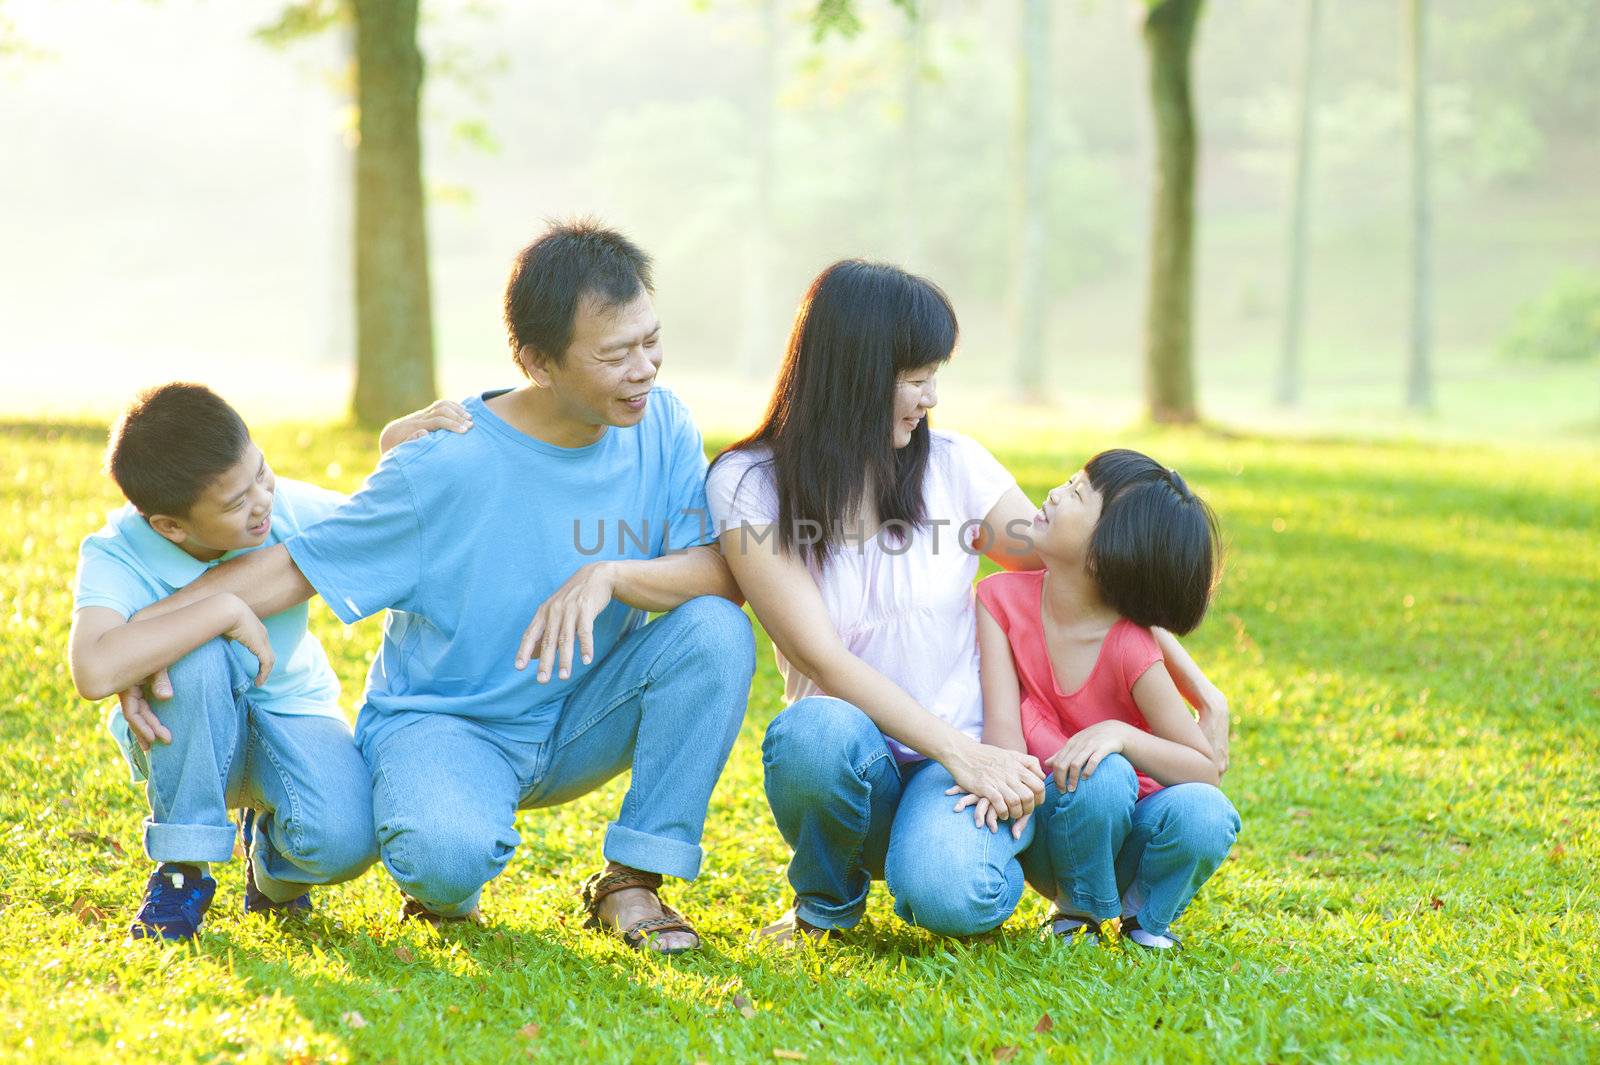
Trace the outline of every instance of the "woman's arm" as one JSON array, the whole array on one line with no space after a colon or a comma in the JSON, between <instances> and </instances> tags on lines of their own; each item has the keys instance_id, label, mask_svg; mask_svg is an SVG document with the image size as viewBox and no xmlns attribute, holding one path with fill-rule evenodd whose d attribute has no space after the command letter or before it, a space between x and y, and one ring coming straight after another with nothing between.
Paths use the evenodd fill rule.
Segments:
<instances>
[{"instance_id":1,"label":"woman's arm","mask_svg":"<svg viewBox=\"0 0 1600 1065\"><path fill-rule=\"evenodd\" d=\"M963 789L989 801L1012 818L1028 813L1042 797L1043 773L1036 760L1023 753L978 742L927 711L898 685L848 651L832 624L814 579L798 559L780 552L773 529L742 526L724 531L721 540L726 560L753 611L786 659L828 694L858 706L885 734L944 765Z\"/></svg>"},{"instance_id":2,"label":"woman's arm","mask_svg":"<svg viewBox=\"0 0 1600 1065\"><path fill-rule=\"evenodd\" d=\"M1037 553L1032 521L1036 508L1018 488L1013 487L1004 493L985 517L975 549L1006 570L1038 570L1044 566Z\"/></svg>"},{"instance_id":3,"label":"woman's arm","mask_svg":"<svg viewBox=\"0 0 1600 1065\"><path fill-rule=\"evenodd\" d=\"M1228 701L1220 690L1208 679L1174 635L1163 628L1153 626L1152 632L1163 655L1168 673L1185 700L1198 711L1200 727L1215 754L1220 772L1226 772L1229 763L1230 715Z\"/></svg>"}]
</instances>

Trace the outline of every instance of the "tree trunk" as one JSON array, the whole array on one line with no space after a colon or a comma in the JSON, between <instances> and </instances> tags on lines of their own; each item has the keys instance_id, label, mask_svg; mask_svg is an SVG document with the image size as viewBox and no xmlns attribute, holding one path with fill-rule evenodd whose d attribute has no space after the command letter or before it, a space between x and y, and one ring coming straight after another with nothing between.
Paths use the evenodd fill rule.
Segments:
<instances>
[{"instance_id":1,"label":"tree trunk","mask_svg":"<svg viewBox=\"0 0 1600 1065\"><path fill-rule=\"evenodd\" d=\"M1050 69L1049 64L1050 24L1049 0L1025 0L1021 31L1021 53L1019 126L1023 157L1020 172L1017 278L1018 350L1015 362L1016 387L1020 397L1028 401L1042 399L1047 267Z\"/></svg>"},{"instance_id":2,"label":"tree trunk","mask_svg":"<svg viewBox=\"0 0 1600 1065\"><path fill-rule=\"evenodd\" d=\"M1322 0L1308 0L1297 141L1294 169L1292 217L1289 242L1289 266L1283 342L1277 397L1281 404L1291 406L1299 403L1302 377L1301 361L1311 176L1314 163L1317 59Z\"/></svg>"},{"instance_id":3,"label":"tree trunk","mask_svg":"<svg viewBox=\"0 0 1600 1065\"><path fill-rule=\"evenodd\" d=\"M436 394L419 118L423 65L417 39L418 0L355 0L359 142L356 155L355 223L357 370L352 412L363 425L377 425L429 403Z\"/></svg>"},{"instance_id":4,"label":"tree trunk","mask_svg":"<svg viewBox=\"0 0 1600 1065\"><path fill-rule=\"evenodd\" d=\"M1430 251L1431 237L1427 95L1426 12L1423 0L1407 0L1408 44L1407 76L1411 122L1412 287L1411 292L1411 326L1407 405L1414 410L1431 410L1434 402L1431 362L1431 274Z\"/></svg>"},{"instance_id":5,"label":"tree trunk","mask_svg":"<svg viewBox=\"0 0 1600 1065\"><path fill-rule=\"evenodd\" d=\"M922 96L925 26L930 14L925 2L915 11L907 13L901 65L901 94L902 108L901 141L896 171L897 191L898 246L901 265L914 271L919 267L922 251L921 227L926 223L921 209L922 149Z\"/></svg>"},{"instance_id":6,"label":"tree trunk","mask_svg":"<svg viewBox=\"0 0 1600 1065\"><path fill-rule=\"evenodd\" d=\"M1194 194L1197 135L1190 93L1189 62L1202 0L1153 0L1142 28L1148 56L1157 153L1150 242L1149 284L1145 328L1145 385L1149 417L1158 422L1192 423L1198 419L1192 361L1192 303Z\"/></svg>"}]
</instances>

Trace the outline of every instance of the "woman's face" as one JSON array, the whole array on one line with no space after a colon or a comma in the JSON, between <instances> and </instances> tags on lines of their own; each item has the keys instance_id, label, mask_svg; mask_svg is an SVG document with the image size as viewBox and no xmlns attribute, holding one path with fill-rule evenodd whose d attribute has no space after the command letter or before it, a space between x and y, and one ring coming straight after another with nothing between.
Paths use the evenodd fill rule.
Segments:
<instances>
[{"instance_id":1,"label":"woman's face","mask_svg":"<svg viewBox=\"0 0 1600 1065\"><path fill-rule=\"evenodd\" d=\"M916 427L937 403L936 377L940 364L933 363L898 374L894 388L892 438L894 448L898 450L907 446Z\"/></svg>"}]
</instances>

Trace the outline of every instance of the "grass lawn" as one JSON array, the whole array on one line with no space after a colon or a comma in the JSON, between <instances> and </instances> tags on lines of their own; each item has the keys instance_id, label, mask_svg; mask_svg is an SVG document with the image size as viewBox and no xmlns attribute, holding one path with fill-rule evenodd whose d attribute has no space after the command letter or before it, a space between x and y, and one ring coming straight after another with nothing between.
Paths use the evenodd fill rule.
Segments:
<instances>
[{"instance_id":1,"label":"grass lawn","mask_svg":"<svg viewBox=\"0 0 1600 1065\"><path fill-rule=\"evenodd\" d=\"M1600 791L1594 778L1600 758L1600 456L1592 448L1534 451L1130 432L1118 438L1175 464L1219 509L1231 549L1216 609L1189 644L1235 705L1234 764L1224 783L1245 823L1237 848L1179 925L1188 947L1178 958L1150 958L1126 949L1065 949L1035 934L1047 906L1031 893L1001 932L972 944L943 941L898 923L877 891L864 934L851 942L788 955L754 951L745 935L786 906L785 851L762 797L758 739L782 692L765 637L747 722L710 812L706 874L668 895L700 924L709 949L674 961L637 955L575 920L573 887L596 866L601 830L623 791L619 782L565 809L523 815L520 854L486 893L487 929L397 927L397 891L381 870L319 895L314 917L288 927L240 915L241 867L219 868L220 895L197 947L126 943L124 931L149 868L139 851L141 802L90 707L74 694L63 662L77 545L117 500L96 467L104 431L96 425L0 423L0 1059L45 1060L520 1060L764 1061L1445 1060L1600 1060ZM257 436L279 473L353 490L374 457L371 438L344 428L264 426ZM985 437L1035 495L1110 439L1005 439ZM346 630L321 606L312 615L354 707L378 629L373 621Z\"/></svg>"}]
</instances>

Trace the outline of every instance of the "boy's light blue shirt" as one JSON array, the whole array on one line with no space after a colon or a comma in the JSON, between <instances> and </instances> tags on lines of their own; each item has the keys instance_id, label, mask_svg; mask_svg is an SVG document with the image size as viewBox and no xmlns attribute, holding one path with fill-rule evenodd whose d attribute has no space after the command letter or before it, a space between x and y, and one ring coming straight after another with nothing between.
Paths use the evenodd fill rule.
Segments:
<instances>
[{"instance_id":1,"label":"boy's light blue shirt","mask_svg":"<svg viewBox=\"0 0 1600 1065\"><path fill-rule=\"evenodd\" d=\"M400 717L413 713L447 713L480 721L511 738L538 743L550 734L572 687L626 634L644 622L644 612L614 600L596 619L593 664L585 667L575 653L571 678L538 684L536 664L518 672L513 662L522 635L540 604L586 563L614 559L646 559L714 541L704 499L706 463L701 437L682 401L659 386L651 392L643 420L633 427L609 427L594 445L566 449L526 436L492 412L485 403L496 391L464 401L475 427L463 434L437 432L392 449L348 504L286 544L296 564L337 615L348 623L388 609L382 644L369 673L366 698L357 722L357 741L370 753Z\"/></svg>"},{"instance_id":2,"label":"boy's light blue shirt","mask_svg":"<svg viewBox=\"0 0 1600 1065\"><path fill-rule=\"evenodd\" d=\"M125 618L184 587L217 564L252 550L228 552L212 563L199 562L155 531L130 503L109 514L106 526L82 541L77 572L74 611L93 606L113 609ZM342 719L339 682L319 641L307 631L307 605L303 603L264 620L277 662L265 685L250 688L246 697L259 709L282 714L318 715ZM347 500L343 495L301 482L278 477L273 502L271 527L263 547L284 541L328 516ZM244 671L253 677L260 666L253 653L231 640L228 647ZM117 714L112 728L123 719Z\"/></svg>"}]
</instances>

